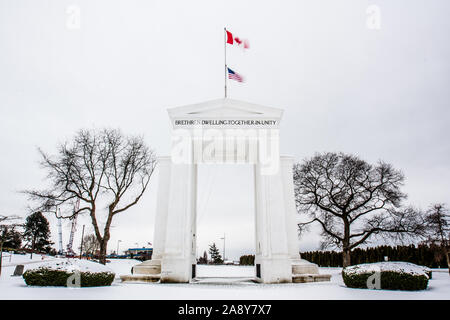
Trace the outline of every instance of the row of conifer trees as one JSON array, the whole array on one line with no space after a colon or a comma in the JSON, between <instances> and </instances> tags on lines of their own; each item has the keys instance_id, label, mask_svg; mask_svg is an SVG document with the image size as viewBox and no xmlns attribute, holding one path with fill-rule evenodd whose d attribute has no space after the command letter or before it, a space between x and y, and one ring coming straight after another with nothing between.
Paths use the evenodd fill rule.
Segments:
<instances>
[{"instance_id":1,"label":"row of conifer trees","mask_svg":"<svg viewBox=\"0 0 450 320\"><path fill-rule=\"evenodd\" d=\"M357 248L351 251L351 264L354 265L364 263L371 263L385 261L386 258L389 261L403 261L425 266L432 268L447 268L446 258L439 246L425 245L393 246L382 246L363 248ZM342 252L330 251L311 251L301 253L301 257L313 263L317 264L321 267L342 267Z\"/></svg>"},{"instance_id":2,"label":"row of conifer trees","mask_svg":"<svg viewBox=\"0 0 450 320\"><path fill-rule=\"evenodd\" d=\"M364 263L371 263L385 261L401 261L408 262L433 268L447 268L446 258L439 246L422 244L417 246L413 245L405 246L382 246L363 248L357 248L351 251L351 264L354 265ZM301 253L301 257L313 263L317 264L321 267L342 267L342 252L332 251L310 251ZM245 255L240 257L240 265L254 265L254 255Z\"/></svg>"}]
</instances>

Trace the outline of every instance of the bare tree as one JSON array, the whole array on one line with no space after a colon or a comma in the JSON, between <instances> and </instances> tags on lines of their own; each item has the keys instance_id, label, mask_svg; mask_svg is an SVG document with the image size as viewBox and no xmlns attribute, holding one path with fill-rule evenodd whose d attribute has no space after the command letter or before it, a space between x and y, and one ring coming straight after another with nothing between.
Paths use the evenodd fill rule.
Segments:
<instances>
[{"instance_id":1,"label":"bare tree","mask_svg":"<svg viewBox=\"0 0 450 320\"><path fill-rule=\"evenodd\" d=\"M439 204L433 204L429 209L425 218L426 225L428 236L428 242L433 246L439 248L439 254L442 254L446 257L447 265L449 269L449 275L450 273L450 259L449 255L450 249L450 216L446 207L445 204L437 203Z\"/></svg>"},{"instance_id":2,"label":"bare tree","mask_svg":"<svg viewBox=\"0 0 450 320\"><path fill-rule=\"evenodd\" d=\"M105 129L100 131L92 130L82 130L77 133L72 141L60 144L57 155L53 157L39 150L42 157L41 165L47 172L51 187L46 190L29 190L25 192L30 198L38 203L36 210L54 213L57 205L64 212L70 212L67 216L63 214L63 218L71 218L78 214L86 213L90 216L94 231L100 246L100 263L106 263L107 244L110 238L110 229L113 218L118 214L137 204L146 190L156 164L155 154L145 144L142 137L132 136L125 137L119 130ZM76 200L80 200L79 210L72 211ZM106 210L101 209L100 205L106 205Z\"/></svg>"},{"instance_id":3,"label":"bare tree","mask_svg":"<svg viewBox=\"0 0 450 320\"><path fill-rule=\"evenodd\" d=\"M318 223L322 229L322 248L331 246L343 250L343 267L351 264L351 250L368 241L371 237L379 235L388 235L402 239L406 237L424 233L420 213L412 208L401 209L401 202L407 196L399 190L404 180L403 174L395 169L389 164L380 161L375 166L371 165L355 156L341 153L326 153L314 155L314 157L294 166L294 179L297 209L301 213L307 213L309 220L298 224L300 233L306 230L311 223Z\"/></svg>"},{"instance_id":4,"label":"bare tree","mask_svg":"<svg viewBox=\"0 0 450 320\"><path fill-rule=\"evenodd\" d=\"M83 252L81 253L85 253L88 256L94 256L97 251L99 250L100 246L95 234L90 234L83 237Z\"/></svg>"},{"instance_id":5,"label":"bare tree","mask_svg":"<svg viewBox=\"0 0 450 320\"><path fill-rule=\"evenodd\" d=\"M1 277L2 262L3 250L3 246L4 242L8 240L11 236L14 236L15 228L21 224L13 223L11 222L20 218L17 216L10 216L0 215L0 275Z\"/></svg>"}]
</instances>

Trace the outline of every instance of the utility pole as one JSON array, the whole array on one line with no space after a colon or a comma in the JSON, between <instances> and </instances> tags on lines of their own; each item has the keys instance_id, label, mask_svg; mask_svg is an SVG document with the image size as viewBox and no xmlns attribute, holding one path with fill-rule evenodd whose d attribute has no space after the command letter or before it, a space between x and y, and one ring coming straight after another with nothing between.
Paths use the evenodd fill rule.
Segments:
<instances>
[{"instance_id":1,"label":"utility pole","mask_svg":"<svg viewBox=\"0 0 450 320\"><path fill-rule=\"evenodd\" d=\"M82 258L83 242L84 234L85 224L84 226L83 224L82 233L81 239L80 252L80 261Z\"/></svg>"},{"instance_id":2,"label":"utility pole","mask_svg":"<svg viewBox=\"0 0 450 320\"><path fill-rule=\"evenodd\" d=\"M225 237L225 232L223 238L219 238L222 240L223 240L223 260L225 264L226 255L225 257L225 242L226 238Z\"/></svg>"},{"instance_id":3,"label":"utility pole","mask_svg":"<svg viewBox=\"0 0 450 320\"><path fill-rule=\"evenodd\" d=\"M119 243L123 241L122 240L118 240L117 245L117 249L116 254L118 257L119 253Z\"/></svg>"},{"instance_id":4,"label":"utility pole","mask_svg":"<svg viewBox=\"0 0 450 320\"><path fill-rule=\"evenodd\" d=\"M227 98L227 75L228 71L227 70L226 53L227 38L227 34L226 27L224 27L224 57L225 75L224 80L225 84L224 89L225 90L224 93L225 98Z\"/></svg>"}]
</instances>

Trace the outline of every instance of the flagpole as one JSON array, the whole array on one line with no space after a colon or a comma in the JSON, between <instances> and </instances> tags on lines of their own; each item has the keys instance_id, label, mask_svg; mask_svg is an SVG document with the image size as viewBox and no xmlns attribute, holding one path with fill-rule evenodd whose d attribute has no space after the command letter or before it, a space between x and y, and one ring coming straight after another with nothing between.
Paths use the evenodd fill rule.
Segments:
<instances>
[{"instance_id":1,"label":"flagpole","mask_svg":"<svg viewBox=\"0 0 450 320\"><path fill-rule=\"evenodd\" d=\"M225 98L227 98L227 71L226 54L226 44L227 38L226 27L224 27L224 57L225 67L224 72L225 70L224 77L224 84L225 82L224 88Z\"/></svg>"}]
</instances>

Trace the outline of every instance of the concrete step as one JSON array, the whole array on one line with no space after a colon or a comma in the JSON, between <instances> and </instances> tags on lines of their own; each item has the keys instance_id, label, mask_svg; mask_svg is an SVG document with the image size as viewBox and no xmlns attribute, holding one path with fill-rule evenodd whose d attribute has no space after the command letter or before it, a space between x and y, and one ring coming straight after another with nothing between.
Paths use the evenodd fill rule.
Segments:
<instances>
[{"instance_id":1,"label":"concrete step","mask_svg":"<svg viewBox=\"0 0 450 320\"><path fill-rule=\"evenodd\" d=\"M144 283L153 282L158 282L160 279L160 274L134 274L132 275L121 275L120 277L123 283L124 282L146 282Z\"/></svg>"},{"instance_id":2,"label":"concrete step","mask_svg":"<svg viewBox=\"0 0 450 320\"><path fill-rule=\"evenodd\" d=\"M318 266L315 264L310 263L306 264L293 264L292 267L292 273L295 274L318 274L319 270L318 271Z\"/></svg>"},{"instance_id":3,"label":"concrete step","mask_svg":"<svg viewBox=\"0 0 450 320\"><path fill-rule=\"evenodd\" d=\"M331 277L331 275L327 274L293 274L292 281L294 283L300 283L317 282L321 282L330 281Z\"/></svg>"},{"instance_id":4,"label":"concrete step","mask_svg":"<svg viewBox=\"0 0 450 320\"><path fill-rule=\"evenodd\" d=\"M132 273L135 274L142 274L159 275L161 272L161 266L159 265L152 265L144 264L140 264L135 266L132 268Z\"/></svg>"},{"instance_id":5,"label":"concrete step","mask_svg":"<svg viewBox=\"0 0 450 320\"><path fill-rule=\"evenodd\" d=\"M293 274L292 279L292 283L300 283L319 282L330 281L332 275L324 274ZM228 278L210 278L207 277L203 278L197 278L193 279L193 283L215 283L220 284L227 283L229 284L243 282L254 282L253 278L242 277ZM138 282L149 283L158 282L160 279L160 274L136 274L132 275L120 275L122 282Z\"/></svg>"},{"instance_id":6,"label":"concrete step","mask_svg":"<svg viewBox=\"0 0 450 320\"><path fill-rule=\"evenodd\" d=\"M192 278L191 283L210 284L243 284L247 283L254 284L255 282L255 278L253 277L197 277L193 279Z\"/></svg>"}]
</instances>

